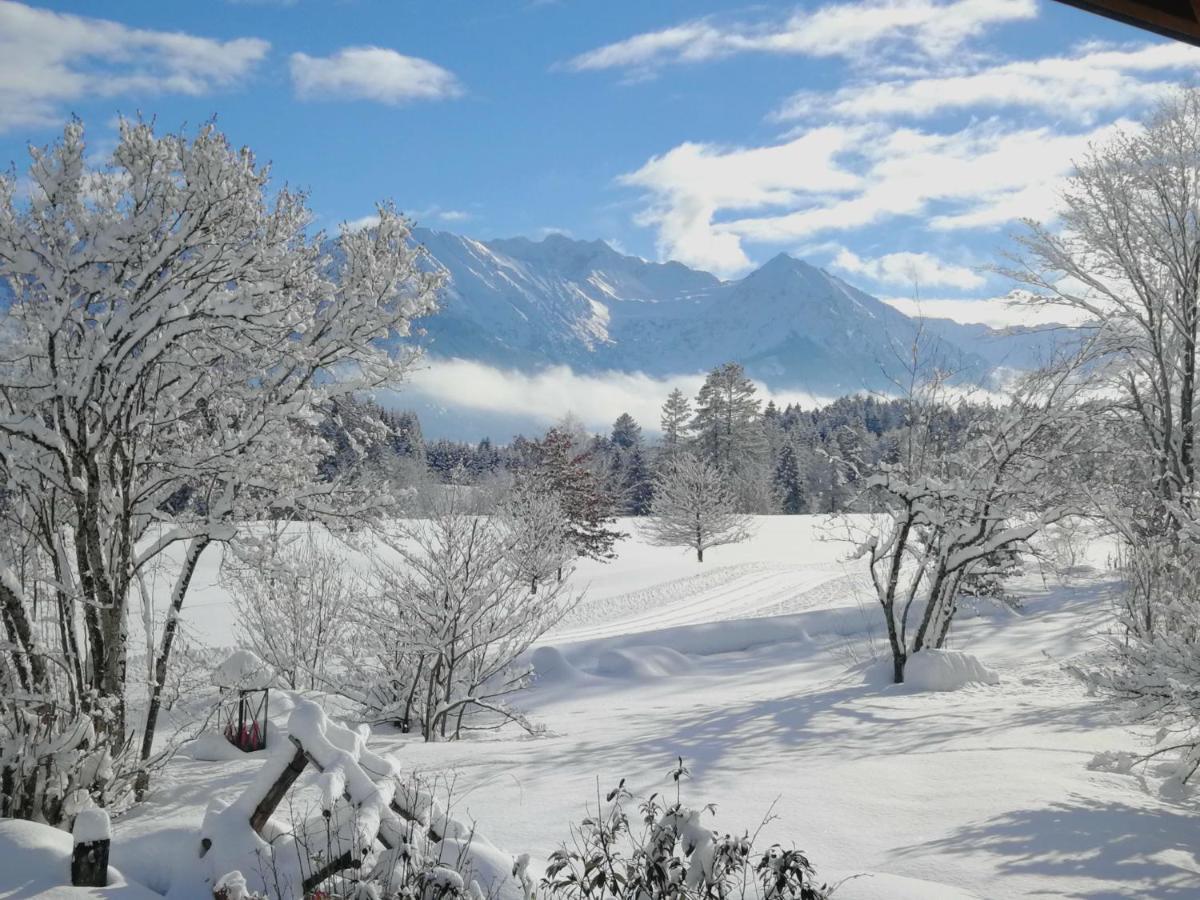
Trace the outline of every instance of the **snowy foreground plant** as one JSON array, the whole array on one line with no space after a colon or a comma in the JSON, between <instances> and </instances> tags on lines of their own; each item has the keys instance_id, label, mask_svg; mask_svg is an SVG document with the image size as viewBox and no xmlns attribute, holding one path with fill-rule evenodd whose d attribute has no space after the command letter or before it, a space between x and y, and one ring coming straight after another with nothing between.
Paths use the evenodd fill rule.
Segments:
<instances>
[{"instance_id":1,"label":"snowy foreground plant","mask_svg":"<svg viewBox=\"0 0 1200 900\"><path fill-rule=\"evenodd\" d=\"M723 834L708 827L704 817L715 814L714 806L689 807L683 803L679 782L689 773L681 761L671 773L675 790L674 801L656 793L640 802L624 788L624 780L602 799L597 798L597 808L572 828L571 842L552 854L542 885L550 896L571 900L698 900L702 898L755 898L759 900L825 900L831 889L817 882L810 862L802 852L775 844L763 850L755 847L756 834ZM627 806L636 805L636 819L632 822Z\"/></svg>"},{"instance_id":2,"label":"snowy foreground plant","mask_svg":"<svg viewBox=\"0 0 1200 900\"><path fill-rule=\"evenodd\" d=\"M10 295L0 332L0 472L4 480L3 531L0 535L0 605L6 641L0 651L0 814L62 819L81 804L120 802L136 772L138 793L146 788L157 722L182 610L198 560L211 544L237 538L239 522L283 514L351 521L370 515L388 500L381 484L319 479L318 465L329 449L311 422L337 396L398 381L413 358L380 342L407 335L412 319L432 311L439 278L427 272L404 219L384 205L376 229L339 235L335 264L326 255L302 196L285 189L268 199L268 172L209 125L194 136L156 136L149 124L121 122L119 143L104 167L90 167L82 125L73 122L51 149L33 150L27 189L10 176L0 177L0 279ZM150 671L145 723L132 721L128 705L128 618L135 593L148 605L143 578L176 544L183 547Z\"/></svg>"}]
</instances>

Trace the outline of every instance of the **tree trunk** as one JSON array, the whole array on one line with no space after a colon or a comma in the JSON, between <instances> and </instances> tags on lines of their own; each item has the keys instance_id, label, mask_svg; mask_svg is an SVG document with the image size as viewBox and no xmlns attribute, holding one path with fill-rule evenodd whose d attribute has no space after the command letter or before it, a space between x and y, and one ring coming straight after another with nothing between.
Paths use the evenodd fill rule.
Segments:
<instances>
[{"instance_id":1,"label":"tree trunk","mask_svg":"<svg viewBox=\"0 0 1200 900\"><path fill-rule=\"evenodd\" d=\"M155 662L151 692L139 759L145 764L152 754L155 732L174 639L177 631L180 611L200 556L211 541L206 535L192 539L189 543L184 561L173 591L171 603L160 646ZM135 796L140 802L148 788L150 773L144 766L138 773L135 784Z\"/></svg>"},{"instance_id":2,"label":"tree trunk","mask_svg":"<svg viewBox=\"0 0 1200 900\"><path fill-rule=\"evenodd\" d=\"M704 556L703 558L704 551L702 547L697 547L697 559L701 564L704 560Z\"/></svg>"}]
</instances>

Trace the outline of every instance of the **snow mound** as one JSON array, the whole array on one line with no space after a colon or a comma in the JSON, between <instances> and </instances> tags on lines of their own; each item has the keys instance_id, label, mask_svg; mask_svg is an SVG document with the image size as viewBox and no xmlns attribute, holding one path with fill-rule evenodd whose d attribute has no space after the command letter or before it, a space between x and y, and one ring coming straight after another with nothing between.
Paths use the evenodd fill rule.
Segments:
<instances>
[{"instance_id":1,"label":"snow mound","mask_svg":"<svg viewBox=\"0 0 1200 900\"><path fill-rule=\"evenodd\" d=\"M253 753L248 754L237 748L223 735L217 732L207 731L182 746L179 752L193 760L215 762L255 758ZM267 751L255 751L260 754Z\"/></svg>"},{"instance_id":2,"label":"snow mound","mask_svg":"<svg viewBox=\"0 0 1200 900\"><path fill-rule=\"evenodd\" d=\"M535 675L537 684L544 684L573 683L583 679L584 673L569 662L558 648L550 646L543 646L534 650L530 659Z\"/></svg>"},{"instance_id":3,"label":"snow mound","mask_svg":"<svg viewBox=\"0 0 1200 900\"><path fill-rule=\"evenodd\" d=\"M657 678L688 673L693 669L693 663L686 656L671 648L659 646L636 646L623 649L612 649L604 651L598 656L596 664L596 674L608 677L628 679L642 679Z\"/></svg>"},{"instance_id":4,"label":"snow mound","mask_svg":"<svg viewBox=\"0 0 1200 900\"><path fill-rule=\"evenodd\" d=\"M216 687L246 690L260 689L270 687L273 680L272 674L266 663L252 651L245 649L235 650L213 673L212 681Z\"/></svg>"},{"instance_id":5,"label":"snow mound","mask_svg":"<svg viewBox=\"0 0 1200 900\"><path fill-rule=\"evenodd\" d=\"M110 866L108 872L109 887L103 888L75 888L70 885L70 865L73 846L72 836L64 831L42 824L19 820L0 820L0 896L51 898L108 897L124 900L162 900L161 896L136 883L127 881L118 870Z\"/></svg>"},{"instance_id":6,"label":"snow mound","mask_svg":"<svg viewBox=\"0 0 1200 900\"><path fill-rule=\"evenodd\" d=\"M102 841L111 839L111 829L109 815L104 809L93 807L79 811L72 828L72 834L74 841L80 843Z\"/></svg>"},{"instance_id":7,"label":"snow mound","mask_svg":"<svg viewBox=\"0 0 1200 900\"><path fill-rule=\"evenodd\" d=\"M949 650L925 649L911 656L905 666L905 684L916 689L934 691L954 691L973 683L993 685L999 682L998 674L986 667L973 655L959 651Z\"/></svg>"}]
</instances>

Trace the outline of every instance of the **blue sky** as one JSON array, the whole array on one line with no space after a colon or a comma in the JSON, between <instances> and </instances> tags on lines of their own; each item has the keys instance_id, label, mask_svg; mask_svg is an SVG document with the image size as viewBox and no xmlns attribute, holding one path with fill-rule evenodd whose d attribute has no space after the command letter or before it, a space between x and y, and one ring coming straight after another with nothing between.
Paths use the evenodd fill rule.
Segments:
<instances>
[{"instance_id":1,"label":"blue sky","mask_svg":"<svg viewBox=\"0 0 1200 900\"><path fill-rule=\"evenodd\" d=\"M1170 85L1195 83L1200 51L1051 3L1031 0L906 0L757 5L677 0L479 0L347 0L15 3L0 1L0 161L24 165L26 143L48 143L71 112L83 118L98 149L111 142L116 114L154 116L163 128L190 127L213 116L235 143L250 145L281 180L310 189L312 207L325 227L368 216L376 199L391 198L425 224L483 238L559 230L649 258L671 258L733 278L782 250L814 261L901 305L919 293L928 311L991 321L1007 285L978 268L995 261L1017 216L1052 217L1054 185L1088 143L1121 121L1140 117Z\"/></svg>"}]
</instances>

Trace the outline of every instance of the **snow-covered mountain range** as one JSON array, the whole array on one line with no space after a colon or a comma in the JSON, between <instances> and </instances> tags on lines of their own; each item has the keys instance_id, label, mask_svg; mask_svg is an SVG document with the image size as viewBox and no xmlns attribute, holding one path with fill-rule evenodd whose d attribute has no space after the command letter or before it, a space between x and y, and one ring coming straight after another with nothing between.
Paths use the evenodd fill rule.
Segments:
<instances>
[{"instance_id":1,"label":"snow-covered mountain range","mask_svg":"<svg viewBox=\"0 0 1200 900\"><path fill-rule=\"evenodd\" d=\"M824 396L887 387L889 373L898 370L897 353L906 353L918 326L917 321L822 269L781 253L742 279L726 281L675 262L656 263L621 254L602 241L579 241L555 233L540 241L521 238L480 241L447 232L417 229L415 236L451 276L439 312L422 322L422 342L433 357L466 359L493 366L529 371L560 363L578 372L638 372L658 376L703 372L726 361L740 361L752 375L773 389L797 389ZM1026 368L1047 354L1057 335L1021 329L1002 332L979 325L964 325L946 320L925 320L924 327L939 355L973 380L984 380L999 367Z\"/></svg>"}]
</instances>

